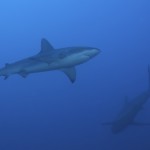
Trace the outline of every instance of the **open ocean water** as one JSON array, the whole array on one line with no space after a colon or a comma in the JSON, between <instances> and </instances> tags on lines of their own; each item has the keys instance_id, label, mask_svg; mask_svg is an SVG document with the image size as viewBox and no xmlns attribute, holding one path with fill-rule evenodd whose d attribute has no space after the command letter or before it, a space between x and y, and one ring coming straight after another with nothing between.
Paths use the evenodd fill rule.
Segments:
<instances>
[{"instance_id":1,"label":"open ocean water","mask_svg":"<svg viewBox=\"0 0 150 150\"><path fill-rule=\"evenodd\" d=\"M117 134L113 134L111 130L111 126L103 126L101 122L106 122L113 121L124 105L124 97L128 95L129 101L148 88L148 78L147 65L150 64L150 0L0 0L0 63L1 69L7 63L11 63L36 54L40 51L40 43L42 38L46 38L55 48L60 48L74 46L89 46L101 49L101 53L89 61L76 67L77 73L76 81L72 84L64 74L60 71L53 71L31 74L25 79L17 75L12 75L6 80L0 79L0 150L150 150L150 126L140 126L130 125L124 130ZM135 119L139 122L150 123L150 101L147 101L144 105L142 110L138 114Z\"/></svg>"}]
</instances>

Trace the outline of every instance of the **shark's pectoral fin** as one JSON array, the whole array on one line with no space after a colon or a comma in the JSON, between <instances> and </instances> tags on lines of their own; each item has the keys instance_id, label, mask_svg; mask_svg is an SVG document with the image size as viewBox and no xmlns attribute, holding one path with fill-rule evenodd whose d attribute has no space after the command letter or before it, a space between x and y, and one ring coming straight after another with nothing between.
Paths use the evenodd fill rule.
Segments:
<instances>
[{"instance_id":1,"label":"shark's pectoral fin","mask_svg":"<svg viewBox=\"0 0 150 150\"><path fill-rule=\"evenodd\" d=\"M25 78L29 75L28 74L25 70L23 70L18 73L18 74L24 78Z\"/></svg>"},{"instance_id":2,"label":"shark's pectoral fin","mask_svg":"<svg viewBox=\"0 0 150 150\"><path fill-rule=\"evenodd\" d=\"M76 71L75 67L71 67L69 68L65 68L60 70L63 71L65 73L72 83L74 83L76 79Z\"/></svg>"}]
</instances>

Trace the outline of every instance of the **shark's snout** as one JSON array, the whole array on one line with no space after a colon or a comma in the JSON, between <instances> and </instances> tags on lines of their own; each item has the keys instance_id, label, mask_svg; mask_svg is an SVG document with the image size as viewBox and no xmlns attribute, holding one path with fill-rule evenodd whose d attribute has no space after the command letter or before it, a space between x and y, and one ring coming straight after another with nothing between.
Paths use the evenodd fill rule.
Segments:
<instances>
[{"instance_id":1,"label":"shark's snout","mask_svg":"<svg viewBox=\"0 0 150 150\"><path fill-rule=\"evenodd\" d=\"M93 53L96 55L97 55L102 51L99 49L93 49Z\"/></svg>"},{"instance_id":2,"label":"shark's snout","mask_svg":"<svg viewBox=\"0 0 150 150\"><path fill-rule=\"evenodd\" d=\"M100 49L91 49L87 51L86 50L85 55L89 57L93 57L99 54L101 51Z\"/></svg>"}]
</instances>

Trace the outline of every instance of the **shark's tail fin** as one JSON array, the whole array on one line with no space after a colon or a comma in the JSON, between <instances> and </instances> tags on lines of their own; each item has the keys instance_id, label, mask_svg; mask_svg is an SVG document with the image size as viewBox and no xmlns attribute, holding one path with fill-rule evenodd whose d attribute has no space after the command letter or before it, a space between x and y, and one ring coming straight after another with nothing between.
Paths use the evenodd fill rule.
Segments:
<instances>
[{"instance_id":1,"label":"shark's tail fin","mask_svg":"<svg viewBox=\"0 0 150 150\"><path fill-rule=\"evenodd\" d=\"M148 63L148 90L150 93L150 65Z\"/></svg>"}]
</instances>

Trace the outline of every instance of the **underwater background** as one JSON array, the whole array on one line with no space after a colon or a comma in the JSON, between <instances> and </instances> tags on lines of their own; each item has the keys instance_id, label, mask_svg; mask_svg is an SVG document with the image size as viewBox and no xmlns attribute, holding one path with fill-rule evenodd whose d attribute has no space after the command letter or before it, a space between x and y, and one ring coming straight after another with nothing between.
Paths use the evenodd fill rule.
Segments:
<instances>
[{"instance_id":1,"label":"underwater background","mask_svg":"<svg viewBox=\"0 0 150 150\"><path fill-rule=\"evenodd\" d=\"M59 48L71 46L90 46L100 48L102 52L87 63L77 66L77 80L73 85L61 71L55 71L32 74L28 77L24 79L17 75L12 76L7 80L0 79L0 150L150 150L150 126L130 126L119 134L112 134L110 126L102 126L102 122L112 121L116 116L124 104L124 97L128 96L131 100L148 87L148 80L147 65L150 64L150 0L51 0L0 0L0 66L3 67L7 63L11 63L30 56L34 55L40 51L40 44L41 38L46 38L55 48ZM144 122L150 122L150 100L144 105L144 109L137 115L136 120Z\"/></svg>"}]
</instances>

